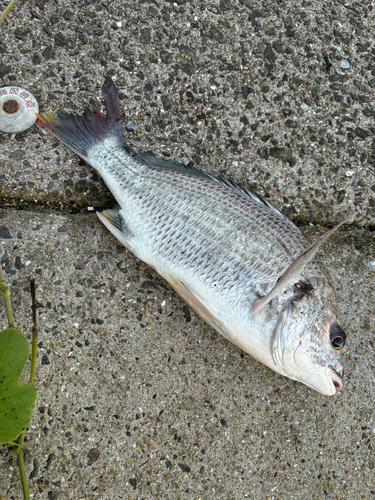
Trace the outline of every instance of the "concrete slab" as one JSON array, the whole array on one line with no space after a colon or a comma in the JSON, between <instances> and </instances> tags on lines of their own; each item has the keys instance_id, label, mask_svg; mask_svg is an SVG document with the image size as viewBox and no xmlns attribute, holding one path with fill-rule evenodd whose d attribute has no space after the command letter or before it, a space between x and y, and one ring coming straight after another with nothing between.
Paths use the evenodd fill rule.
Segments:
<instances>
[{"instance_id":1,"label":"concrete slab","mask_svg":"<svg viewBox=\"0 0 375 500\"><path fill-rule=\"evenodd\" d=\"M42 110L82 111L92 98L100 98L100 89L105 75L112 75L121 91L123 117L128 145L138 150L153 150L156 154L187 162L192 161L206 171L224 175L271 198L288 215L305 223L312 220L333 222L354 209L360 213L358 223L374 224L375 207L375 127L374 8L369 2L304 1L300 3L271 1L210 2L162 1L64 2L50 3L43 0L36 0L29 4L19 4L2 26L0 77L5 85L18 84L35 93ZM79 163L78 159L36 127L15 137L1 135L0 194L8 204L28 205L42 202L77 210L84 205L108 205L109 194L92 173Z\"/></svg>"},{"instance_id":2,"label":"concrete slab","mask_svg":"<svg viewBox=\"0 0 375 500\"><path fill-rule=\"evenodd\" d=\"M0 260L12 288L16 322L25 333L30 329L29 276L35 276L37 284L39 348L36 384L39 391L37 407L29 429L26 468L34 498L137 499L145 498L194 499L285 498L289 499L368 498L375 494L374 473L375 416L373 408L375 375L374 314L375 238L372 232L345 228L326 245L322 254L335 283L343 325L349 336L345 357L344 388L332 398L320 395L300 384L279 376L247 356L208 327L187 308L156 273L122 248L93 215L61 215L51 212L25 212L7 209L0 212L0 226L7 228L9 237L0 239ZM9 452L3 446L0 457L2 479L0 499L20 499L18 471ZM303 229L310 240L318 235L317 228Z\"/></svg>"}]
</instances>

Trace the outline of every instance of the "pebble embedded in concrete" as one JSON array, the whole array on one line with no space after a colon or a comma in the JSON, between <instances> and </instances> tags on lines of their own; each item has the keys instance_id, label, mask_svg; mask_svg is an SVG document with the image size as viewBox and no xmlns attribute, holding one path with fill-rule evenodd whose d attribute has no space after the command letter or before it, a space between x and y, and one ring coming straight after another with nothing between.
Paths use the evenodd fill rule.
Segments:
<instances>
[{"instance_id":1,"label":"pebble embedded in concrete","mask_svg":"<svg viewBox=\"0 0 375 500\"><path fill-rule=\"evenodd\" d=\"M350 64L348 60L344 59L343 58L340 62L340 67L343 69L348 69L350 66Z\"/></svg>"}]
</instances>

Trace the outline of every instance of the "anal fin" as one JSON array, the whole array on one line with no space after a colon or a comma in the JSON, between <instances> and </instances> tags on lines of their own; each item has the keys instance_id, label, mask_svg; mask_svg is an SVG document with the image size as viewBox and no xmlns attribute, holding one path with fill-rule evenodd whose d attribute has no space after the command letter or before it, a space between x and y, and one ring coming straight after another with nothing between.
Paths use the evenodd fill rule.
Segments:
<instances>
[{"instance_id":1,"label":"anal fin","mask_svg":"<svg viewBox=\"0 0 375 500\"><path fill-rule=\"evenodd\" d=\"M109 209L102 212L96 212L99 219L116 238L119 241L132 253L137 256L136 252L130 243L129 238L130 234L126 227L121 213L122 211L120 207L115 206L111 209Z\"/></svg>"},{"instance_id":2,"label":"anal fin","mask_svg":"<svg viewBox=\"0 0 375 500\"><path fill-rule=\"evenodd\" d=\"M187 303L189 307L209 325L229 340L233 342L232 336L230 335L227 327L220 315L218 311L216 311L203 299L191 290L178 279L168 272L161 272L159 269L158 271L171 286L180 297Z\"/></svg>"}]
</instances>

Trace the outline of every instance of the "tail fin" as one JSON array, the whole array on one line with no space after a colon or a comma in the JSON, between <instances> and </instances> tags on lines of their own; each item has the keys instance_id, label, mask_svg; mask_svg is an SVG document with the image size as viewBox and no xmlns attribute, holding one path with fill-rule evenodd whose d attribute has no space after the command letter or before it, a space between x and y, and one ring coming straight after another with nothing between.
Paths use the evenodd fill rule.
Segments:
<instances>
[{"instance_id":1,"label":"tail fin","mask_svg":"<svg viewBox=\"0 0 375 500\"><path fill-rule=\"evenodd\" d=\"M118 145L125 146L123 134L120 119L120 112L118 92L112 80L108 79L102 87L102 91L107 114L104 118L96 105L93 110L87 109L82 116L65 113L58 115L51 113L41 113L38 117L38 121L43 127L54 135L61 141L83 158L87 160L89 150L96 144L106 139L112 138Z\"/></svg>"}]
</instances>

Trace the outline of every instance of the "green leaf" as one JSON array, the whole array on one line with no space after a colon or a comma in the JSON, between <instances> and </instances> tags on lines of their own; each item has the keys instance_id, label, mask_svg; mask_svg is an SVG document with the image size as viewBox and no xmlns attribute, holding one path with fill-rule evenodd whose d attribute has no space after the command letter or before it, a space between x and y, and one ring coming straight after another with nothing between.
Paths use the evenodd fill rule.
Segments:
<instances>
[{"instance_id":1,"label":"green leaf","mask_svg":"<svg viewBox=\"0 0 375 500\"><path fill-rule=\"evenodd\" d=\"M19 330L13 328L9 328L0 332L0 445L15 440L29 424L34 409L37 392L35 388L32 384L20 384L19 380L24 369L29 353L29 345L25 337Z\"/></svg>"}]
</instances>

